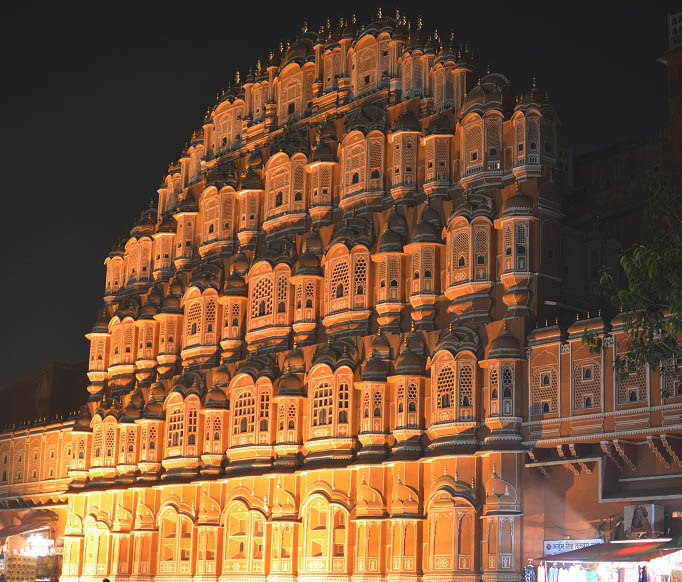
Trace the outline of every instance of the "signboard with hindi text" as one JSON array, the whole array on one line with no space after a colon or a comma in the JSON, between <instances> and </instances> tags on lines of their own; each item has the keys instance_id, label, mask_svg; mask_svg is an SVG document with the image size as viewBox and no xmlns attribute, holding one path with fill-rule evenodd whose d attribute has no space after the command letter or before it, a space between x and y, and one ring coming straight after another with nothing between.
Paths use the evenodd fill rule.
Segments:
<instances>
[{"instance_id":1,"label":"signboard with hindi text","mask_svg":"<svg viewBox=\"0 0 682 582\"><path fill-rule=\"evenodd\" d=\"M578 549L602 543L603 539L597 538L599 539L590 539L576 540L572 539L552 540L545 540L543 545L544 549L544 557L551 556Z\"/></svg>"}]
</instances>

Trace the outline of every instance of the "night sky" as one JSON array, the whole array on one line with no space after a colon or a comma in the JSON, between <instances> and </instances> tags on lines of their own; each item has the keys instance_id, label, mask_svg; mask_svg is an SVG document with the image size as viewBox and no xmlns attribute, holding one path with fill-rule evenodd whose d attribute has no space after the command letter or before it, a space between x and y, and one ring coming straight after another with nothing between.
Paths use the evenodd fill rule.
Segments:
<instances>
[{"instance_id":1,"label":"night sky","mask_svg":"<svg viewBox=\"0 0 682 582\"><path fill-rule=\"evenodd\" d=\"M14 2L5 6L0 33L2 158L1 263L0 386L6 385L51 361L85 361L89 348L83 336L92 324L105 287L103 262L113 242L126 231L153 197L169 162L174 161L220 89L233 79L236 68L243 73L282 41L293 40L306 17L313 31L329 16L334 24L354 10L353 5L337 3L281 3L185 2L178 4L140 0L133 2ZM414 23L420 14L427 32L436 27L444 40L453 29L457 41L468 41L482 70L487 66L510 77L515 94L528 89L535 73L539 90L547 90L563 124L561 141L580 153L651 133L665 124L665 68L655 60L667 49L667 11L682 8L682 2L640 3L641 11L628 11L611 2L534 3L532 11L522 12L529 5L515 2L438 2L401 3L399 7ZM355 3L359 23L366 23L377 7L369 2ZM383 3L385 13L394 14L395 4Z\"/></svg>"}]
</instances>

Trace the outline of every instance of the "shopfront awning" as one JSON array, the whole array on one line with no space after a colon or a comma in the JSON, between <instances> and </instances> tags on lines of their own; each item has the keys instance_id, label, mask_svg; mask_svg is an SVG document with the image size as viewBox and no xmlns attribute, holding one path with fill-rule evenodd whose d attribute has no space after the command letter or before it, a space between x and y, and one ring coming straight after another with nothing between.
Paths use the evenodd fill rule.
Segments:
<instances>
[{"instance_id":1,"label":"shopfront awning","mask_svg":"<svg viewBox=\"0 0 682 582\"><path fill-rule=\"evenodd\" d=\"M653 540L643 540L643 541L609 542L594 545L542 558L540 560L548 563L557 562L591 563L604 562L611 562L615 563L628 562L646 562L676 552L682 552L682 547L673 545L670 540L661 541Z\"/></svg>"}]
</instances>

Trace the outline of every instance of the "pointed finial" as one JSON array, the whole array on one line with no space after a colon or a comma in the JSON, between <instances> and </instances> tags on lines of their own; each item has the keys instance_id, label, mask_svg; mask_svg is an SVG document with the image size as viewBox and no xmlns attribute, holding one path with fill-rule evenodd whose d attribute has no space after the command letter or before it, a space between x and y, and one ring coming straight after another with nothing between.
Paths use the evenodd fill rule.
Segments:
<instances>
[{"instance_id":1,"label":"pointed finial","mask_svg":"<svg viewBox=\"0 0 682 582\"><path fill-rule=\"evenodd\" d=\"M380 20L382 19L382 8L380 7L378 7L377 14L377 19Z\"/></svg>"},{"instance_id":2,"label":"pointed finial","mask_svg":"<svg viewBox=\"0 0 682 582\"><path fill-rule=\"evenodd\" d=\"M600 319L602 315L602 311L601 308L602 307L598 308L598 316Z\"/></svg>"},{"instance_id":3,"label":"pointed finial","mask_svg":"<svg viewBox=\"0 0 682 582\"><path fill-rule=\"evenodd\" d=\"M401 475L400 471L398 471L397 478L397 482L400 483L401 483Z\"/></svg>"},{"instance_id":4,"label":"pointed finial","mask_svg":"<svg viewBox=\"0 0 682 582\"><path fill-rule=\"evenodd\" d=\"M453 320L451 319L449 323L449 332L452 333L453 331Z\"/></svg>"},{"instance_id":5,"label":"pointed finial","mask_svg":"<svg viewBox=\"0 0 682 582\"><path fill-rule=\"evenodd\" d=\"M492 472L492 476L493 478L497 478L496 465L495 461L494 463L493 461Z\"/></svg>"},{"instance_id":6,"label":"pointed finial","mask_svg":"<svg viewBox=\"0 0 682 582\"><path fill-rule=\"evenodd\" d=\"M417 20L417 30L420 31L421 31L422 27L422 19L420 15Z\"/></svg>"},{"instance_id":7,"label":"pointed finial","mask_svg":"<svg viewBox=\"0 0 682 582\"><path fill-rule=\"evenodd\" d=\"M447 466L448 465L444 466L444 470L443 475L446 476L447 476Z\"/></svg>"},{"instance_id":8,"label":"pointed finial","mask_svg":"<svg viewBox=\"0 0 682 582\"><path fill-rule=\"evenodd\" d=\"M301 31L304 33L308 32L308 24L307 19L308 18L304 19L303 25Z\"/></svg>"},{"instance_id":9,"label":"pointed finial","mask_svg":"<svg viewBox=\"0 0 682 582\"><path fill-rule=\"evenodd\" d=\"M280 41L279 48L279 52L282 53L283 53L284 49L284 45L282 41Z\"/></svg>"},{"instance_id":10,"label":"pointed finial","mask_svg":"<svg viewBox=\"0 0 682 582\"><path fill-rule=\"evenodd\" d=\"M487 74L489 75L491 72L491 66L489 63L487 66Z\"/></svg>"},{"instance_id":11,"label":"pointed finial","mask_svg":"<svg viewBox=\"0 0 682 582\"><path fill-rule=\"evenodd\" d=\"M413 332L415 331L415 323L414 319L411 319L411 327L410 331Z\"/></svg>"},{"instance_id":12,"label":"pointed finial","mask_svg":"<svg viewBox=\"0 0 682 582\"><path fill-rule=\"evenodd\" d=\"M400 25L400 13L399 9L396 8L395 13L395 19L398 25L399 23Z\"/></svg>"},{"instance_id":13,"label":"pointed finial","mask_svg":"<svg viewBox=\"0 0 682 582\"><path fill-rule=\"evenodd\" d=\"M352 13L351 18L351 22L354 26L355 25L357 21L355 13Z\"/></svg>"},{"instance_id":14,"label":"pointed finial","mask_svg":"<svg viewBox=\"0 0 682 582\"><path fill-rule=\"evenodd\" d=\"M257 59L256 68L257 72L260 72L262 68L262 66L261 59L259 58Z\"/></svg>"},{"instance_id":15,"label":"pointed finial","mask_svg":"<svg viewBox=\"0 0 682 582\"><path fill-rule=\"evenodd\" d=\"M481 87L480 86L481 84L481 80L480 75L477 80L477 86Z\"/></svg>"},{"instance_id":16,"label":"pointed finial","mask_svg":"<svg viewBox=\"0 0 682 582\"><path fill-rule=\"evenodd\" d=\"M580 319L580 315L577 311L576 313L576 321L579 321Z\"/></svg>"},{"instance_id":17,"label":"pointed finial","mask_svg":"<svg viewBox=\"0 0 682 582\"><path fill-rule=\"evenodd\" d=\"M532 89L535 90L536 90L537 86L536 80L536 76L537 75L533 74L532 81Z\"/></svg>"},{"instance_id":18,"label":"pointed finial","mask_svg":"<svg viewBox=\"0 0 682 582\"><path fill-rule=\"evenodd\" d=\"M557 314L555 317L555 325L558 326L559 324L559 319Z\"/></svg>"},{"instance_id":19,"label":"pointed finial","mask_svg":"<svg viewBox=\"0 0 682 582\"><path fill-rule=\"evenodd\" d=\"M331 24L330 17L327 17L326 19L326 23L325 25L328 30L331 28Z\"/></svg>"},{"instance_id":20,"label":"pointed finial","mask_svg":"<svg viewBox=\"0 0 682 582\"><path fill-rule=\"evenodd\" d=\"M454 477L455 481L455 483L459 482L459 477L458 470L456 469Z\"/></svg>"}]
</instances>

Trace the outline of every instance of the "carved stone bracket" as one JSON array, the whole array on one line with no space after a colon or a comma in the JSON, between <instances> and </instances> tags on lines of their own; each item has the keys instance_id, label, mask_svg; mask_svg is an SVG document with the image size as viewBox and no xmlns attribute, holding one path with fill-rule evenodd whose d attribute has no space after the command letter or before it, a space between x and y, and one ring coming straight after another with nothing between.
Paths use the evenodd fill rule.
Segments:
<instances>
[{"instance_id":1,"label":"carved stone bracket","mask_svg":"<svg viewBox=\"0 0 682 582\"><path fill-rule=\"evenodd\" d=\"M682 462L680 456L682 453L682 444L679 439L672 439L667 436L669 435L661 434L660 437L661 443L673 462L679 467L682 466Z\"/></svg>"},{"instance_id":2,"label":"carved stone bracket","mask_svg":"<svg viewBox=\"0 0 682 582\"><path fill-rule=\"evenodd\" d=\"M663 446L664 445L659 445L658 439L653 436L647 436L647 443L650 449L655 456L658 461L668 470L672 466L667 457L667 454Z\"/></svg>"},{"instance_id":3,"label":"carved stone bracket","mask_svg":"<svg viewBox=\"0 0 682 582\"><path fill-rule=\"evenodd\" d=\"M613 444L609 441L601 441L600 445L603 452L604 452L608 459L610 459L617 469L619 473L623 473L624 469L617 456L613 452Z\"/></svg>"},{"instance_id":4,"label":"carved stone bracket","mask_svg":"<svg viewBox=\"0 0 682 582\"><path fill-rule=\"evenodd\" d=\"M623 460L630 470L634 471L637 468L633 460L634 456L631 444L625 441L617 440L617 439L613 441L613 445L622 460Z\"/></svg>"},{"instance_id":5,"label":"carved stone bracket","mask_svg":"<svg viewBox=\"0 0 682 582\"><path fill-rule=\"evenodd\" d=\"M545 466L535 466L534 468L538 470L538 472L546 479L550 479L550 474ZM534 463L539 462L538 453L536 449L532 449L527 452L529 457Z\"/></svg>"}]
</instances>

